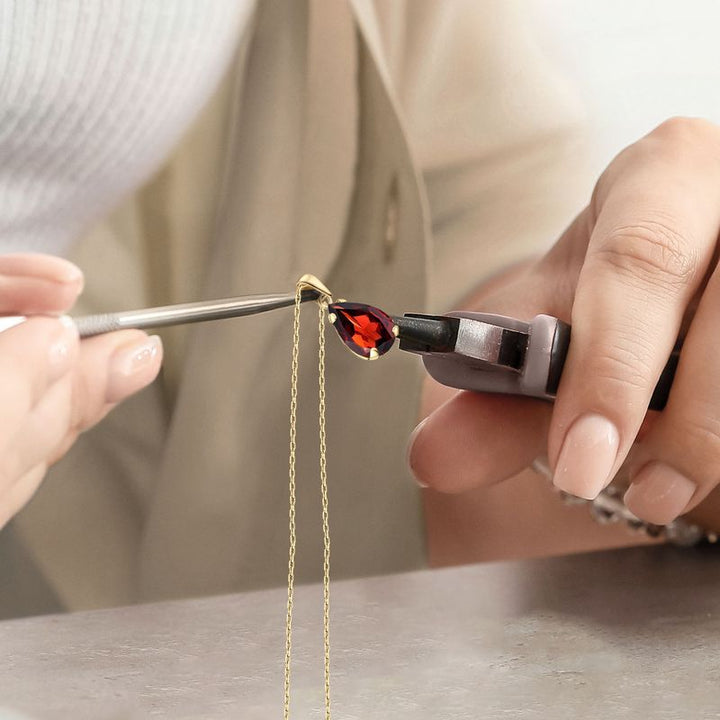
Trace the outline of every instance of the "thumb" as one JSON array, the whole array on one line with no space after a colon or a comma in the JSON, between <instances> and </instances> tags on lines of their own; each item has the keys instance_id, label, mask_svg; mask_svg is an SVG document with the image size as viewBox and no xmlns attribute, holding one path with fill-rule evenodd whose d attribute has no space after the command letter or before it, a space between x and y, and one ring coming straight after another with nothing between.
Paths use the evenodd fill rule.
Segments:
<instances>
[{"instance_id":1,"label":"thumb","mask_svg":"<svg viewBox=\"0 0 720 720\"><path fill-rule=\"evenodd\" d=\"M517 474L546 452L552 406L544 401L516 396L469 392L458 392L434 383L426 383L423 405L427 417L412 434L409 442L408 462L419 484L444 492L462 492L501 481ZM584 245L588 226L586 212L579 216L547 256L524 266L509 270L505 275L492 280L461 305L465 308L506 315L527 320L542 312L568 319L582 256L576 249Z\"/></svg>"},{"instance_id":2,"label":"thumb","mask_svg":"<svg viewBox=\"0 0 720 720\"><path fill-rule=\"evenodd\" d=\"M72 306L83 288L83 275L79 268L64 259L48 255L29 253L0 255L0 314L53 314L65 312Z\"/></svg>"},{"instance_id":3,"label":"thumb","mask_svg":"<svg viewBox=\"0 0 720 720\"><path fill-rule=\"evenodd\" d=\"M551 407L542 401L523 398L461 391L428 416L416 429L411 437L408 454L410 468L420 484L442 492L457 493L502 481L520 472L545 451L547 432L551 415Z\"/></svg>"}]
</instances>

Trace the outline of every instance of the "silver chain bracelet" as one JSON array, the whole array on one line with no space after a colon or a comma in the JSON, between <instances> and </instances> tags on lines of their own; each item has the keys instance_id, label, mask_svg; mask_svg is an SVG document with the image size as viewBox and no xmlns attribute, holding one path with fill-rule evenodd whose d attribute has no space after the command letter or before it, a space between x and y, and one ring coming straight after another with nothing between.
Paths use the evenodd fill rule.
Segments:
<instances>
[{"instance_id":1,"label":"silver chain bracelet","mask_svg":"<svg viewBox=\"0 0 720 720\"><path fill-rule=\"evenodd\" d=\"M718 535L682 518L677 519L666 525L656 525L637 518L625 505L622 497L624 492L619 488L611 485L602 490L594 500L588 500L571 495L560 490L555 490L567 506L587 505L592 519L601 524L610 524L624 522L631 531L643 534L652 538L662 538L675 545L683 547L691 547L703 541L715 544L718 540ZM537 473L552 480L552 474L545 458L537 458L532 465L532 469Z\"/></svg>"}]
</instances>

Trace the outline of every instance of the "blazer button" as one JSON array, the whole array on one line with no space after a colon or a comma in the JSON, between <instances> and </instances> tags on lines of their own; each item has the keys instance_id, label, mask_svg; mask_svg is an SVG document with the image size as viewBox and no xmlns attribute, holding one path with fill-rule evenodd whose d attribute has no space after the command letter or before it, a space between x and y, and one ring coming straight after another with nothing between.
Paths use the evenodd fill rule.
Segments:
<instances>
[{"instance_id":1,"label":"blazer button","mask_svg":"<svg viewBox=\"0 0 720 720\"><path fill-rule=\"evenodd\" d=\"M394 177L390 185L386 204L385 217L385 223L383 239L383 256L386 263L392 262L395 257L398 239L399 205L399 191L397 177Z\"/></svg>"}]
</instances>

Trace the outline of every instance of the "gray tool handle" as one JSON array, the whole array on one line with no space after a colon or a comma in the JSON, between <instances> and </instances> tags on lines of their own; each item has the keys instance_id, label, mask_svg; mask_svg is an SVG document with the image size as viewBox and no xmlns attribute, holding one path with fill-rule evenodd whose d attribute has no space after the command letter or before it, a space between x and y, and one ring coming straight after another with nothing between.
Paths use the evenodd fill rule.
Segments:
<instances>
[{"instance_id":1,"label":"gray tool handle","mask_svg":"<svg viewBox=\"0 0 720 720\"><path fill-rule=\"evenodd\" d=\"M454 352L423 354L423 361L428 372L434 379L446 386L475 391L529 396L551 401L555 398L564 367L570 340L570 326L554 317L546 315L538 315L529 323L500 315L465 312L454 312L447 316L461 319ZM478 329L492 326L527 335L527 345L524 351L524 359L519 369L504 367L479 359L474 359L474 348L483 339ZM654 391L649 408L655 410L660 410L665 406L678 362L679 350L675 350L671 356Z\"/></svg>"}]
</instances>

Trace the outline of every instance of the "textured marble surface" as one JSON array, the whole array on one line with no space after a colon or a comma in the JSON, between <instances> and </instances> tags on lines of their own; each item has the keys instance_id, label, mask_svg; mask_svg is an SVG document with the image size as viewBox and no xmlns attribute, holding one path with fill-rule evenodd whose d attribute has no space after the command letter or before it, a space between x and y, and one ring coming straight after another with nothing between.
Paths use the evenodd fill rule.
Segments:
<instances>
[{"instance_id":1,"label":"textured marble surface","mask_svg":"<svg viewBox=\"0 0 720 720\"><path fill-rule=\"evenodd\" d=\"M344 582L333 585L333 678L334 716L339 720L387 720L526 718L720 718L720 554L716 552L649 548L538 561L503 563ZM0 717L97 719L112 718L236 718L263 720L282 717L282 667L285 594L280 590L0 623ZM297 590L293 718L321 718L321 588L310 585Z\"/></svg>"}]
</instances>

